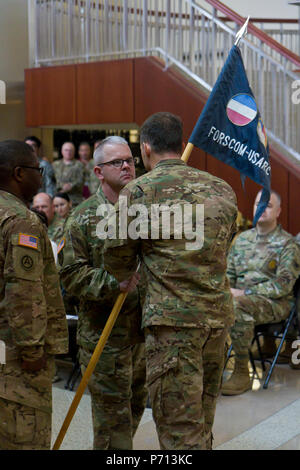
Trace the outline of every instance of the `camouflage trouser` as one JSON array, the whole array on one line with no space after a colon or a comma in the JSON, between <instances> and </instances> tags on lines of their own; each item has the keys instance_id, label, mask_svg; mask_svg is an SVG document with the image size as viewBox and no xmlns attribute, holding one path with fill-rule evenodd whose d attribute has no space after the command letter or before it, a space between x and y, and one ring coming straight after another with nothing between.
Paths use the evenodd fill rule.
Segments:
<instances>
[{"instance_id":1,"label":"camouflage trouser","mask_svg":"<svg viewBox=\"0 0 300 470\"><path fill-rule=\"evenodd\" d=\"M147 399L147 391L145 385L145 356L144 343L133 346L129 346L122 349L113 348L107 345L102 354L88 385L91 394L94 438L94 449L103 450L114 449L131 450L133 438L145 408ZM80 348L80 362L83 374L93 353Z\"/></svg>"},{"instance_id":2,"label":"camouflage trouser","mask_svg":"<svg viewBox=\"0 0 300 470\"><path fill-rule=\"evenodd\" d=\"M224 348L227 329L212 329L208 327L198 328L181 328L162 326L154 326L145 329L146 345L146 359L147 377L153 414L161 449L166 450L201 450L212 449L212 429L215 413L216 403L220 388L224 359Z\"/></svg>"},{"instance_id":3,"label":"camouflage trouser","mask_svg":"<svg viewBox=\"0 0 300 470\"><path fill-rule=\"evenodd\" d=\"M47 413L31 407L0 398L0 450L49 450L51 443L51 413Z\"/></svg>"},{"instance_id":4,"label":"camouflage trouser","mask_svg":"<svg viewBox=\"0 0 300 470\"><path fill-rule=\"evenodd\" d=\"M254 329L255 325L259 324L279 322L287 317L289 312L284 311L274 311L270 302L261 296L253 295L243 295L234 298L235 323L230 332L233 348L236 355L241 359L245 359L249 357L249 351L254 334Z\"/></svg>"}]
</instances>

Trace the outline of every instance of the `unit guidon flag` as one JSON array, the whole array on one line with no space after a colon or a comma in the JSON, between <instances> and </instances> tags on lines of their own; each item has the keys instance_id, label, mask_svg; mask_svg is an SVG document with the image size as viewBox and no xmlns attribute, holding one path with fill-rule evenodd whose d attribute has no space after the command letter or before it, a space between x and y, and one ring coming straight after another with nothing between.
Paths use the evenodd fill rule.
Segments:
<instances>
[{"instance_id":1,"label":"unit guidon flag","mask_svg":"<svg viewBox=\"0 0 300 470\"><path fill-rule=\"evenodd\" d=\"M191 135L189 142L207 152L216 158L237 169L240 173L242 180L247 176L257 183L263 186L262 194L254 218L253 225L255 226L257 221L267 206L270 196L270 186L271 170L269 160L269 152L266 131L258 109L257 104L249 84L239 48L237 46L233 46L206 104Z\"/></svg>"}]
</instances>

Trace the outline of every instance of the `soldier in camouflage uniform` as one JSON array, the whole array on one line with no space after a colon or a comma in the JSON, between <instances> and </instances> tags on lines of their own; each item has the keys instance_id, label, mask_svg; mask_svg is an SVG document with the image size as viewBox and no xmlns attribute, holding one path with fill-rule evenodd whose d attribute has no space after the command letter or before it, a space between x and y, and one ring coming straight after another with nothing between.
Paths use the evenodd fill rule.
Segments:
<instances>
[{"instance_id":1,"label":"soldier in camouflage uniform","mask_svg":"<svg viewBox=\"0 0 300 470\"><path fill-rule=\"evenodd\" d=\"M92 174L94 174L94 162L92 158L91 157L91 148L89 143L87 142L82 142L79 144L78 151L79 159L83 165L84 167L84 181L83 196L85 199L87 198L92 194L90 190L90 179ZM99 186L99 181L96 177L96 175L94 175L97 181Z\"/></svg>"},{"instance_id":2,"label":"soldier in camouflage uniform","mask_svg":"<svg viewBox=\"0 0 300 470\"><path fill-rule=\"evenodd\" d=\"M6 364L0 364L0 449L16 450L25 449L49 449L51 444L52 378L54 370L54 355L68 352L68 331L58 278L51 247L45 228L38 216L27 208L32 197L41 183L38 160L28 145L17 141L0 142L0 234L1 238L0 255L1 276L0 299L0 339L6 345Z\"/></svg>"},{"instance_id":3,"label":"soldier in camouflage uniform","mask_svg":"<svg viewBox=\"0 0 300 470\"><path fill-rule=\"evenodd\" d=\"M74 207L82 202L83 198L83 188L85 175L84 172L84 167L82 163L74 158L75 156L75 148L73 143L69 142L65 142L62 147L61 151L63 158L54 162L53 165L57 182L57 191L62 192L66 192L68 193Z\"/></svg>"},{"instance_id":4,"label":"soldier in camouflage uniform","mask_svg":"<svg viewBox=\"0 0 300 470\"><path fill-rule=\"evenodd\" d=\"M65 220L57 215L54 211L54 206L52 198L48 194L44 193L39 193L33 197L33 201L32 208L40 212L40 211L44 212L47 218L48 224L48 236L50 240L57 244L61 241L63 234L63 229Z\"/></svg>"},{"instance_id":5,"label":"soldier in camouflage uniform","mask_svg":"<svg viewBox=\"0 0 300 470\"><path fill-rule=\"evenodd\" d=\"M101 205L114 203L117 199L120 189L136 175L130 150L125 140L118 137L108 137L97 149L94 154L95 162L99 165L95 170L101 183L97 193L85 201L73 211L66 224L64 245L58 255L61 266L60 276L67 293L80 299L78 319L77 339L80 349L79 359L83 372L87 366L120 291L127 288L127 283L120 283L103 269L103 250L104 240L99 240L96 234L97 228L103 218L98 209ZM141 310L138 290L136 288L128 295L98 363L88 385L91 394L94 436L94 449L132 449L132 440L143 413L146 404L144 340L141 330Z\"/></svg>"},{"instance_id":6,"label":"soldier in camouflage uniform","mask_svg":"<svg viewBox=\"0 0 300 470\"><path fill-rule=\"evenodd\" d=\"M29 136L25 138L25 142L32 147L33 150L39 161L40 167L43 168L42 183L41 187L39 188L38 192L48 193L52 198L56 191L56 180L53 168L50 162L44 159L39 156L39 152L41 147L41 141L37 137L33 136Z\"/></svg>"},{"instance_id":7,"label":"soldier in camouflage uniform","mask_svg":"<svg viewBox=\"0 0 300 470\"><path fill-rule=\"evenodd\" d=\"M248 353L254 333L254 328L256 324L279 322L288 316L293 300L293 287L300 272L300 255L299 250L292 236L276 223L280 213L280 196L272 190L268 206L257 223L256 227L240 234L231 249L228 261L228 269L227 273L230 280L231 290L234 297L235 323L230 333L235 354L235 367L231 378L222 386L222 395L236 395L242 393L252 388L248 367ZM260 197L260 191L256 198L254 206L254 213Z\"/></svg>"},{"instance_id":8,"label":"soldier in camouflage uniform","mask_svg":"<svg viewBox=\"0 0 300 470\"><path fill-rule=\"evenodd\" d=\"M217 397L219 393L224 359L224 345L229 326L233 324L233 305L226 273L226 257L235 228L235 221L237 214L236 197L230 186L222 180L209 174L187 166L180 158L182 147L182 125L179 118L169 113L157 113L149 118L142 126L140 135L142 156L146 170L151 171L128 184L119 194L127 198L128 210L143 206L148 214L155 213L155 205L160 204L159 229L154 233L142 233L140 237L131 236L105 240L105 266L120 282L128 278L136 268L138 255L142 261L142 276L146 281L147 288L145 296L142 325L145 330L147 384L149 388L152 409L161 448L171 450L180 449L193 450L212 449L212 431ZM178 238L178 227L170 226L170 237L163 238L162 231L165 227L163 216L169 206L177 204L182 208L187 205L195 212L204 204L204 243L202 247L200 242L190 247L185 236ZM124 214L116 203L117 227ZM128 226L136 221L126 216ZM113 223L114 217L110 217L109 226ZM193 217L193 229L195 229L195 217Z\"/></svg>"}]
</instances>

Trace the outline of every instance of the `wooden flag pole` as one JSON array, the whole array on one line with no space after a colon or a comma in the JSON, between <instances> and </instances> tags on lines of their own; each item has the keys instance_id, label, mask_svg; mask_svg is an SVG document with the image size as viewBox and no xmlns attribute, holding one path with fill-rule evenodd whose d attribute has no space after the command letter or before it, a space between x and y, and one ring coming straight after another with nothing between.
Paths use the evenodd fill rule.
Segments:
<instances>
[{"instance_id":1,"label":"wooden flag pole","mask_svg":"<svg viewBox=\"0 0 300 470\"><path fill-rule=\"evenodd\" d=\"M58 450L62 442L70 424L81 399L88 382L94 370L103 350L107 340L109 336L120 311L127 296L127 293L120 293L116 301L98 342L80 383L77 390L64 421L59 433L55 442L52 450Z\"/></svg>"},{"instance_id":2,"label":"wooden flag pole","mask_svg":"<svg viewBox=\"0 0 300 470\"><path fill-rule=\"evenodd\" d=\"M119 294L101 335L88 365L81 380L69 409L61 428L54 444L52 450L59 450L66 433L72 420L86 387L101 355L105 345L127 296L127 292ZM194 147L192 143L188 143L181 158L186 164Z\"/></svg>"}]
</instances>

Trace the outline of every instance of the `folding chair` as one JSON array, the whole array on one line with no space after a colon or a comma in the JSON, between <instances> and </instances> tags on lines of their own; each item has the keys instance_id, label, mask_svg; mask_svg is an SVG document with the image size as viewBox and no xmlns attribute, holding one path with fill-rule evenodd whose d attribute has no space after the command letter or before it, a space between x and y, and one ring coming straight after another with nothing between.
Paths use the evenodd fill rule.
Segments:
<instances>
[{"instance_id":1,"label":"folding chair","mask_svg":"<svg viewBox=\"0 0 300 470\"><path fill-rule=\"evenodd\" d=\"M294 321L294 325L300 335L300 326L298 316L298 300L300 296L300 276L296 282L294 288L294 294L295 300L287 319L277 323L271 323L259 325L255 326L255 331L254 338L252 344L256 342L262 365L263 371L266 370L265 366L265 362L270 362L271 365L266 378L263 385L263 389L267 389L271 376L286 337L290 326ZM270 336L276 338L280 338L280 342L277 349L273 359L271 361L263 358L260 347L259 338L261 336Z\"/></svg>"}]
</instances>

